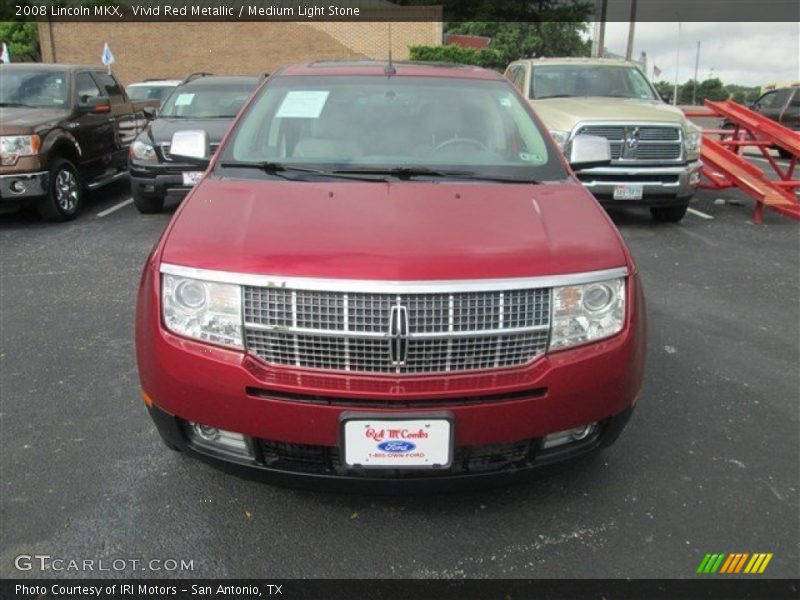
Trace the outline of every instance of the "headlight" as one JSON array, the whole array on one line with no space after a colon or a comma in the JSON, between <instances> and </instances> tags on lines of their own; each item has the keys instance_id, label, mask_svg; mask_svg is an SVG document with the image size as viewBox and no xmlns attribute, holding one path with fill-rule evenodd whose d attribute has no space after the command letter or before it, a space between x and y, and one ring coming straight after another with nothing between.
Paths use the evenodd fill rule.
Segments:
<instances>
[{"instance_id":1,"label":"headlight","mask_svg":"<svg viewBox=\"0 0 800 600\"><path fill-rule=\"evenodd\" d=\"M686 129L684 133L684 144L686 153L688 157L695 157L699 155L702 144L702 132L693 128L691 129Z\"/></svg>"},{"instance_id":2,"label":"headlight","mask_svg":"<svg viewBox=\"0 0 800 600\"><path fill-rule=\"evenodd\" d=\"M569 138L569 132L561 130L554 129L550 129L549 132L553 138L557 145L562 151L567 143Z\"/></svg>"},{"instance_id":3,"label":"headlight","mask_svg":"<svg viewBox=\"0 0 800 600\"><path fill-rule=\"evenodd\" d=\"M610 280L580 285L557 287L553 288L553 322L549 349L554 350L583 344L611 336L621 331L624 324L625 312L625 278Z\"/></svg>"},{"instance_id":4,"label":"headlight","mask_svg":"<svg viewBox=\"0 0 800 600\"><path fill-rule=\"evenodd\" d=\"M243 347L241 316L241 288L237 285L217 283L163 274L162 287L162 308L164 322L167 328L177 334L213 343L240 348Z\"/></svg>"},{"instance_id":5,"label":"headlight","mask_svg":"<svg viewBox=\"0 0 800 600\"><path fill-rule=\"evenodd\" d=\"M29 156L37 154L40 146L40 137L37 135L21 135L19 136L0 136L0 164L5 165L14 165L20 156Z\"/></svg>"},{"instance_id":6,"label":"headlight","mask_svg":"<svg viewBox=\"0 0 800 600\"><path fill-rule=\"evenodd\" d=\"M130 157L136 159L146 161L156 161L157 159L154 147L147 143L137 139L130 145Z\"/></svg>"}]
</instances>

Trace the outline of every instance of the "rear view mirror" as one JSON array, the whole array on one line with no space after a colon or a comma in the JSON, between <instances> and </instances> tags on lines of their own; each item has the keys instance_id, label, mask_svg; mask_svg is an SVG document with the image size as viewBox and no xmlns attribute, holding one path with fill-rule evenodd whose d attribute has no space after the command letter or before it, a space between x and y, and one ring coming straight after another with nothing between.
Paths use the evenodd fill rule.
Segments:
<instances>
[{"instance_id":1,"label":"rear view mirror","mask_svg":"<svg viewBox=\"0 0 800 600\"><path fill-rule=\"evenodd\" d=\"M96 96L87 98L78 103L78 107L82 112L91 113L107 113L111 111L110 99L106 96Z\"/></svg>"},{"instance_id":2,"label":"rear view mirror","mask_svg":"<svg viewBox=\"0 0 800 600\"><path fill-rule=\"evenodd\" d=\"M169 152L174 159L194 164L207 165L210 159L210 145L208 133L203 130L187 130L176 132L173 136Z\"/></svg>"},{"instance_id":3,"label":"rear view mirror","mask_svg":"<svg viewBox=\"0 0 800 600\"><path fill-rule=\"evenodd\" d=\"M146 106L142 108L142 111L145 117L150 120L155 119L157 115L157 109L154 107L150 106Z\"/></svg>"},{"instance_id":4,"label":"rear view mirror","mask_svg":"<svg viewBox=\"0 0 800 600\"><path fill-rule=\"evenodd\" d=\"M580 134L573 138L565 152L569 163L573 167L582 169L608 165L611 161L611 155L609 142L605 138L598 136Z\"/></svg>"}]
</instances>

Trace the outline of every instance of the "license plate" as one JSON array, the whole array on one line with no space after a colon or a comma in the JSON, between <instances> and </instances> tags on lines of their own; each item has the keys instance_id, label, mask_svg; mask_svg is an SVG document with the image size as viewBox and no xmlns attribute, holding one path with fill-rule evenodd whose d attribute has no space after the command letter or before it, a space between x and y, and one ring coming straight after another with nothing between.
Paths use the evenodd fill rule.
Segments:
<instances>
[{"instance_id":1,"label":"license plate","mask_svg":"<svg viewBox=\"0 0 800 600\"><path fill-rule=\"evenodd\" d=\"M182 172L183 186L194 186L199 182L202 177L204 173L199 171L197 172Z\"/></svg>"},{"instance_id":2,"label":"license plate","mask_svg":"<svg viewBox=\"0 0 800 600\"><path fill-rule=\"evenodd\" d=\"M636 184L624 184L615 186L613 197L616 200L638 200L643 198L643 186Z\"/></svg>"},{"instance_id":3,"label":"license plate","mask_svg":"<svg viewBox=\"0 0 800 600\"><path fill-rule=\"evenodd\" d=\"M440 414L434 417L394 418L387 418L384 413L375 417L369 416L344 416L342 420L341 433L342 456L347 467L375 468L447 468L451 465L453 449L453 433L452 418Z\"/></svg>"}]
</instances>

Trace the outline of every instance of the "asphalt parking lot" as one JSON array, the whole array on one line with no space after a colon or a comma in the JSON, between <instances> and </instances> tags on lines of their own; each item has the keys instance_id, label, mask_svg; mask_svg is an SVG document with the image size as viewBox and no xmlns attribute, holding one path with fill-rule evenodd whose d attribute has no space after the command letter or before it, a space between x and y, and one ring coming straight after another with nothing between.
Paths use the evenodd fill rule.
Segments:
<instances>
[{"instance_id":1,"label":"asphalt parking lot","mask_svg":"<svg viewBox=\"0 0 800 600\"><path fill-rule=\"evenodd\" d=\"M126 184L96 192L75 222L55 225L42 222L32 212L0 216L0 540L0 576L105 576L109 573L19 572L13 565L17 554L43 554L70 559L192 559L194 570L176 572L124 571L113 576L298 577L692 577L706 552L773 552L768 574L773 577L798 577L799 471L798 437L800 240L797 223L767 211L763 227L751 224L752 202L738 192L700 192L682 224L655 224L645 211L616 211L611 214L630 246L642 273L648 299L649 351L645 390L631 423L615 445L594 459L532 483L495 490L427 497L367 497L297 491L241 480L167 450L155 433L139 395L133 343L134 303L139 274L147 254L171 215L142 216L129 204L107 213L130 196Z\"/></svg>"}]
</instances>

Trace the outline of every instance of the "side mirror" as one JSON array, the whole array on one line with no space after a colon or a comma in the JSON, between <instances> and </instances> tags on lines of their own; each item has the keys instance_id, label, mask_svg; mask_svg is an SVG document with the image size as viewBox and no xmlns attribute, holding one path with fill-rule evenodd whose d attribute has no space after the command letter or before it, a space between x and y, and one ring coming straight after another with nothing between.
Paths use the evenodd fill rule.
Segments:
<instances>
[{"instance_id":1,"label":"side mirror","mask_svg":"<svg viewBox=\"0 0 800 600\"><path fill-rule=\"evenodd\" d=\"M157 114L157 108L150 106L146 106L142 108L143 115L149 120L152 120L156 118Z\"/></svg>"},{"instance_id":2,"label":"side mirror","mask_svg":"<svg viewBox=\"0 0 800 600\"><path fill-rule=\"evenodd\" d=\"M169 152L172 157L176 160L198 165L207 166L210 160L210 145L208 133L203 130L186 130L177 132L173 135Z\"/></svg>"},{"instance_id":3,"label":"side mirror","mask_svg":"<svg viewBox=\"0 0 800 600\"><path fill-rule=\"evenodd\" d=\"M573 138L565 152L568 161L573 168L578 168L583 169L608 165L611 161L611 155L609 142L605 138L598 136L580 134Z\"/></svg>"},{"instance_id":4,"label":"side mirror","mask_svg":"<svg viewBox=\"0 0 800 600\"><path fill-rule=\"evenodd\" d=\"M106 96L96 96L88 98L84 101L79 102L78 107L81 112L90 113L109 113L111 109L110 99Z\"/></svg>"}]
</instances>

